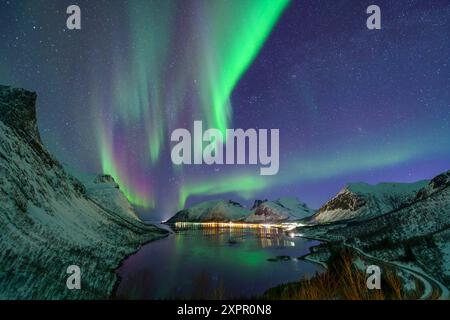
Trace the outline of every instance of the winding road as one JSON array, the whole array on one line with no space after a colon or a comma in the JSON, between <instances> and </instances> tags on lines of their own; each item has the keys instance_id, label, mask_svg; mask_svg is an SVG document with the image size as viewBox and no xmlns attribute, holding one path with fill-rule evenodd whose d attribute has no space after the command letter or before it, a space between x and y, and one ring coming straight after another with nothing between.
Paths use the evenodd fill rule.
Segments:
<instances>
[{"instance_id":1,"label":"winding road","mask_svg":"<svg viewBox=\"0 0 450 320\"><path fill-rule=\"evenodd\" d=\"M399 263L393 262L388 261L380 259L366 253L360 249L351 246L345 245L350 249L354 250L367 259L379 263L388 265L394 268L402 271L408 273L417 279L422 283L424 287L424 291L422 295L419 299L422 300L434 299L445 300L449 299L449 291L447 287L440 282L434 279L422 271L417 270L403 265Z\"/></svg>"},{"instance_id":2,"label":"winding road","mask_svg":"<svg viewBox=\"0 0 450 320\"><path fill-rule=\"evenodd\" d=\"M421 282L423 285L424 290L419 300L427 300L431 299L442 300L448 300L450 297L449 289L443 284L430 276L421 270L414 269L410 267L397 262L387 261L373 256L365 252L358 248L351 246L347 244L343 244L348 248L355 251L359 254L367 259L372 261L376 264L383 264L388 265L395 269L397 269L409 274ZM324 242L330 242L330 239L321 238L316 236L310 236L302 235L302 237L316 240Z\"/></svg>"}]
</instances>

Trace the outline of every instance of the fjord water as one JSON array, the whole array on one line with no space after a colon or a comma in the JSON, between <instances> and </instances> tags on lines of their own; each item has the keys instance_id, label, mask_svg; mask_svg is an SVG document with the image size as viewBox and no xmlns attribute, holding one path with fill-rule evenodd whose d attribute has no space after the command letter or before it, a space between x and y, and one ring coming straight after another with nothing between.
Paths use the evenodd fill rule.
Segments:
<instances>
[{"instance_id":1,"label":"fjord water","mask_svg":"<svg viewBox=\"0 0 450 320\"><path fill-rule=\"evenodd\" d=\"M304 276L311 276L323 269L319 265L296 258L309 252L309 248L319 242L291 236L279 229L207 228L186 228L182 230L177 230L166 238L145 245L135 254L126 259L118 271L121 279L116 292L116 297L124 299L172 299L176 298L197 299L242 298L260 297L268 289L280 284L298 280Z\"/></svg>"}]
</instances>

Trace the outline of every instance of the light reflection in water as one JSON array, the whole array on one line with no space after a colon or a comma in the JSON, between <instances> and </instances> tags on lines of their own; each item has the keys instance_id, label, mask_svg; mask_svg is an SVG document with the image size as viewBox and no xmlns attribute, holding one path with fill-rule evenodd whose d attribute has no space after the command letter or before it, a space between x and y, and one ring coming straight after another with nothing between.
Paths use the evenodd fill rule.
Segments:
<instances>
[{"instance_id":1,"label":"light reflection in water","mask_svg":"<svg viewBox=\"0 0 450 320\"><path fill-rule=\"evenodd\" d=\"M228 242L231 244L239 243L239 239L243 239L250 229L251 230L251 234L259 239L261 248L280 247L295 247L295 242L288 239L285 232L285 225L277 224L254 224L246 223L224 222L177 222L175 225L175 231L194 230L199 230L203 236L216 236L221 243L228 238Z\"/></svg>"},{"instance_id":2,"label":"light reflection in water","mask_svg":"<svg viewBox=\"0 0 450 320\"><path fill-rule=\"evenodd\" d=\"M321 266L297 258L309 252L309 247L319 243L306 239L289 235L290 231L285 228L270 226L265 227L239 224L230 226L230 224L185 224L170 227L175 232L164 239L147 244L136 253L123 262L119 272L121 280L116 293L116 297L130 299L170 299L174 298L219 299L225 298L260 297L264 291L281 283L295 281L305 276L310 276L321 270Z\"/></svg>"}]
</instances>

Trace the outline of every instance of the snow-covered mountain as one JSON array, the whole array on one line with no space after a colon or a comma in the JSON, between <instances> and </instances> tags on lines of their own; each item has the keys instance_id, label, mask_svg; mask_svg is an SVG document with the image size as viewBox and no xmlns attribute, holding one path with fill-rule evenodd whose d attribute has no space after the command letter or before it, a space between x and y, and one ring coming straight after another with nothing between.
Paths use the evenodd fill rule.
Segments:
<instances>
[{"instance_id":1,"label":"snow-covered mountain","mask_svg":"<svg viewBox=\"0 0 450 320\"><path fill-rule=\"evenodd\" d=\"M366 253L383 260L409 265L415 269L424 271L440 281L450 288L450 170L435 177L416 193L414 197L403 204L392 210L365 220L352 220L336 225L331 224L317 225L302 229L302 233L308 236L335 241L360 249Z\"/></svg>"},{"instance_id":2,"label":"snow-covered mountain","mask_svg":"<svg viewBox=\"0 0 450 320\"><path fill-rule=\"evenodd\" d=\"M245 221L254 223L271 222L282 222L299 220L311 216L314 212L314 210L310 209L305 203L301 202L294 198L285 197L274 201L260 200L256 200L250 215L246 217Z\"/></svg>"},{"instance_id":3,"label":"snow-covered mountain","mask_svg":"<svg viewBox=\"0 0 450 320\"><path fill-rule=\"evenodd\" d=\"M100 174L89 174L80 172L66 165L63 167L69 174L77 178L86 188L86 194L91 200L125 218L128 218L136 220L140 220L135 212L133 207L120 189L119 186L110 175Z\"/></svg>"},{"instance_id":4,"label":"snow-covered mountain","mask_svg":"<svg viewBox=\"0 0 450 320\"><path fill-rule=\"evenodd\" d=\"M319 209L310 221L314 223L325 223L339 221L343 220L358 219L358 220L371 218L393 210L397 209L413 200L416 196L417 192L427 185L427 181L423 180L415 183L382 183L375 185L371 185L364 183L357 183L349 184L344 188L332 199Z\"/></svg>"},{"instance_id":5,"label":"snow-covered mountain","mask_svg":"<svg viewBox=\"0 0 450 320\"><path fill-rule=\"evenodd\" d=\"M208 201L200 203L179 212L173 217L167 221L167 223L182 222L227 222L232 221L236 222L261 223L269 222L274 223L299 220L313 214L313 210L307 207L307 205L294 198L289 198L285 197L274 201L262 200L256 200L252 208L248 209L238 203L233 201L217 200Z\"/></svg>"},{"instance_id":6,"label":"snow-covered mountain","mask_svg":"<svg viewBox=\"0 0 450 320\"><path fill-rule=\"evenodd\" d=\"M22 89L0 86L0 228L0 299L62 299L105 298L110 296L116 281L115 271L121 260L134 251L144 242L164 236L167 233L152 226L145 225L132 214L119 195L120 191L110 177L98 178L86 187L82 182L67 173L58 161L53 158L43 145L37 129L35 104L36 94ZM81 270L82 290L68 290L66 286L67 268L71 265L78 265Z\"/></svg>"},{"instance_id":7,"label":"snow-covered mountain","mask_svg":"<svg viewBox=\"0 0 450 320\"><path fill-rule=\"evenodd\" d=\"M250 214L250 210L245 208L237 202L221 200L212 200L197 204L189 208L180 211L167 221L167 223L184 222L220 222L241 221Z\"/></svg>"}]
</instances>

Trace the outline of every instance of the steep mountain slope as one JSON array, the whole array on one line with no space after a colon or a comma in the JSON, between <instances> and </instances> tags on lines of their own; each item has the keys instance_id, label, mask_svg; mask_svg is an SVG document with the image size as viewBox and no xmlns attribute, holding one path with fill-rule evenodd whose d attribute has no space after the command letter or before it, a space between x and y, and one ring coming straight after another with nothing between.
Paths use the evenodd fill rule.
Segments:
<instances>
[{"instance_id":1,"label":"steep mountain slope","mask_svg":"<svg viewBox=\"0 0 450 320\"><path fill-rule=\"evenodd\" d=\"M136 219L113 211L113 207L106 205L108 201L91 201L85 187L81 182L66 173L60 164L50 155L42 144L36 124L35 107L36 94L20 89L0 86L0 228L0 299L47 299L108 298L116 281L115 270L122 259L137 249L141 243L166 235L163 231L154 227L145 225ZM71 265L78 265L81 269L82 290L70 290L66 289L67 269Z\"/></svg>"},{"instance_id":2,"label":"steep mountain slope","mask_svg":"<svg viewBox=\"0 0 450 320\"><path fill-rule=\"evenodd\" d=\"M420 268L444 283L449 287L450 281L450 171L433 178L424 188L417 192L415 196L409 203L391 211L367 220L350 222L331 227L327 225L301 229L303 233L310 236L320 235L320 238L341 242L359 249L381 259L410 265L414 268Z\"/></svg>"},{"instance_id":3,"label":"steep mountain slope","mask_svg":"<svg viewBox=\"0 0 450 320\"><path fill-rule=\"evenodd\" d=\"M416 196L417 192L426 186L427 181L420 181L416 183L383 183L375 185L371 185L364 183L349 184L337 194L337 196L329 201L323 206L318 211L311 219L310 221L314 223L325 223L353 219L365 219L377 216L398 208L410 202Z\"/></svg>"},{"instance_id":4,"label":"steep mountain slope","mask_svg":"<svg viewBox=\"0 0 450 320\"><path fill-rule=\"evenodd\" d=\"M294 198L285 197L274 201L264 201L256 200L251 213L245 220L247 222L257 223L266 222L279 222L300 220L301 219L310 216L314 213L314 210L310 209L305 203L301 202Z\"/></svg>"}]
</instances>

